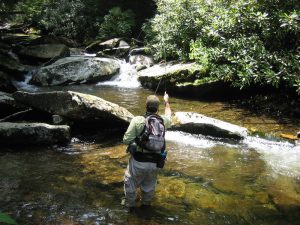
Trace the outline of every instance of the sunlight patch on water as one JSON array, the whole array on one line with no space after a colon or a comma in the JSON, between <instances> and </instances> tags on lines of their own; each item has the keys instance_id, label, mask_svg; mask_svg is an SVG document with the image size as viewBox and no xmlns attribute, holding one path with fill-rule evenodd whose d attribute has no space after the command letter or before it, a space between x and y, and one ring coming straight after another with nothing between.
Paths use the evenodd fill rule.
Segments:
<instances>
[{"instance_id":1,"label":"sunlight patch on water","mask_svg":"<svg viewBox=\"0 0 300 225\"><path fill-rule=\"evenodd\" d=\"M138 81L138 77L137 72L134 67L134 65L129 64L124 61L120 61L120 71L117 75L113 76L111 80L110 81L100 82L96 85L99 86L114 86L130 88L136 88L141 86L140 82Z\"/></svg>"}]
</instances>

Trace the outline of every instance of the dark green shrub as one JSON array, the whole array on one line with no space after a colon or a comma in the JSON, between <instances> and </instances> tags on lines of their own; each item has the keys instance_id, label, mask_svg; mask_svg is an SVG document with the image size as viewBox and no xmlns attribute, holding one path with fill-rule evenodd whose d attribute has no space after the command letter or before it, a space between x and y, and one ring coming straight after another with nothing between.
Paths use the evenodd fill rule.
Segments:
<instances>
[{"instance_id":1,"label":"dark green shrub","mask_svg":"<svg viewBox=\"0 0 300 225\"><path fill-rule=\"evenodd\" d=\"M158 58L165 56L169 58L188 59L196 61L209 71L212 79L218 78L225 81L229 81L235 86L242 88L255 84L292 87L297 87L300 92L300 75L299 44L300 39L299 10L300 4L295 0L240 0L236 1L218 0L213 1L197 0L158 0L158 14L149 23L145 30L150 45Z\"/></svg>"},{"instance_id":2,"label":"dark green shrub","mask_svg":"<svg viewBox=\"0 0 300 225\"><path fill-rule=\"evenodd\" d=\"M111 9L110 9L108 14L104 16L104 21L100 24L99 35L102 38L123 37L131 37L132 33L132 30L135 25L135 18L134 20L135 14L130 10L122 11L120 7L115 7Z\"/></svg>"}]
</instances>

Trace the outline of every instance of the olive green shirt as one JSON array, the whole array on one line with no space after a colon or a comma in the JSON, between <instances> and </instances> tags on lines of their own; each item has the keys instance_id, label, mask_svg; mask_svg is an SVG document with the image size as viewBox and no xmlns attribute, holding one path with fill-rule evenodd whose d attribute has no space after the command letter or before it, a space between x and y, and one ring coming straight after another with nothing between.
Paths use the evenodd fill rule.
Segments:
<instances>
[{"instance_id":1,"label":"olive green shirt","mask_svg":"<svg viewBox=\"0 0 300 225\"><path fill-rule=\"evenodd\" d=\"M123 143L128 145L135 140L135 138L139 136L143 130L143 129L145 125L145 117L141 116L137 116L132 119L128 128L123 138ZM170 127L171 125L171 117L164 115L162 115L161 118L163 119L164 123L166 129Z\"/></svg>"}]
</instances>

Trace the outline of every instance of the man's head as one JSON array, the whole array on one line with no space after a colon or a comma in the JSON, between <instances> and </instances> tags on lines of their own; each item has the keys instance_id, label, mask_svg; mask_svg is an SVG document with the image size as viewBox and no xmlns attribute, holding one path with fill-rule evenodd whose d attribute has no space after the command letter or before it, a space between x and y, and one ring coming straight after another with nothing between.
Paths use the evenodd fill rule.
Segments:
<instances>
[{"instance_id":1,"label":"man's head","mask_svg":"<svg viewBox=\"0 0 300 225\"><path fill-rule=\"evenodd\" d=\"M147 112L154 113L156 113L158 110L160 101L159 101L158 97L157 97L154 95L149 95L147 98L146 102L146 106Z\"/></svg>"},{"instance_id":2,"label":"man's head","mask_svg":"<svg viewBox=\"0 0 300 225\"><path fill-rule=\"evenodd\" d=\"M296 135L298 139L300 139L300 131L299 132L298 131Z\"/></svg>"}]
</instances>

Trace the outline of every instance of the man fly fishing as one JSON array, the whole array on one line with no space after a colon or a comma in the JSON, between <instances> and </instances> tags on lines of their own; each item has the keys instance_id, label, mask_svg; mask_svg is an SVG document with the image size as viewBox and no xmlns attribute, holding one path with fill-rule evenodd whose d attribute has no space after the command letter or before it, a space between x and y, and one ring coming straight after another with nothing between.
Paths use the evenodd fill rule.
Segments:
<instances>
[{"instance_id":1,"label":"man fly fishing","mask_svg":"<svg viewBox=\"0 0 300 225\"><path fill-rule=\"evenodd\" d=\"M165 144L165 129L171 127L171 111L168 94L165 92L163 99L165 108L163 116L156 115L158 114L160 100L154 95L148 95L146 102L146 112L144 116L137 116L133 118L123 138L123 142L128 145L127 151L131 154L124 177L125 208L126 212L132 212L135 210L136 194L137 187L141 189L141 208L149 207L154 196L157 179L158 168L162 168L164 165L164 161L166 157Z\"/></svg>"}]
</instances>

